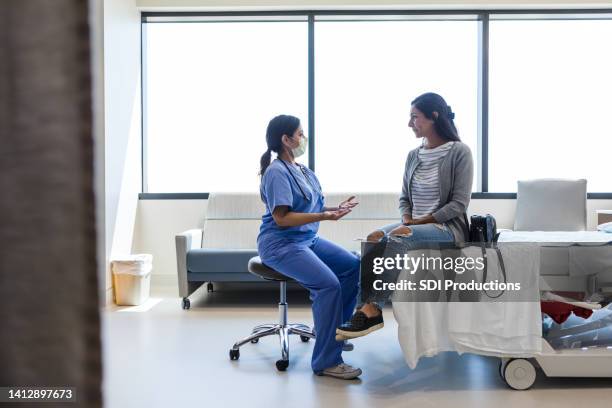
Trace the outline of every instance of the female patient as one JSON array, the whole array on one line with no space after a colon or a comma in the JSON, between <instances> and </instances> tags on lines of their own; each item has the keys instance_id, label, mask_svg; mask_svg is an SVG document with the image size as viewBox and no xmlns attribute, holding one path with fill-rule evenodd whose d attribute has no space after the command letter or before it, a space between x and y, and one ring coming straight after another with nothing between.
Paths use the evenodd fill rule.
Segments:
<instances>
[{"instance_id":1,"label":"female patient","mask_svg":"<svg viewBox=\"0 0 612 408\"><path fill-rule=\"evenodd\" d=\"M344 379L356 378L362 371L344 363L341 356L343 343L335 340L336 327L349 319L354 309L359 285L359 260L357 256L317 235L320 220L337 220L348 214L357 203L352 202L352 197L333 208L325 207L320 184L314 173L294 160L305 152L307 142L298 118L281 114L270 121L266 134L267 150L261 158L261 196L266 208L257 242L259 254L264 264L295 280L308 289L313 302L312 306L316 336L311 365L314 373ZM271 152L276 152L277 158L271 162Z\"/></svg>"},{"instance_id":2,"label":"female patient","mask_svg":"<svg viewBox=\"0 0 612 408\"><path fill-rule=\"evenodd\" d=\"M421 147L410 151L407 158L400 201L401 223L389 225L371 233L368 237L368 241L383 241L371 248L382 254L388 235L400 237L403 242L451 242L460 243L466 240L467 226L465 222L464 215L470 201L473 178L473 164L471 152L468 146L461 142L453 121L454 113L441 96L434 93L426 93L412 100L409 125L417 137L423 139ZM350 321L339 327L336 332L338 340L362 336L383 327L382 307L390 292L375 292L369 279L363 278L362 285L362 300L365 304L355 312ZM364 258L373 254L365 253Z\"/></svg>"}]
</instances>

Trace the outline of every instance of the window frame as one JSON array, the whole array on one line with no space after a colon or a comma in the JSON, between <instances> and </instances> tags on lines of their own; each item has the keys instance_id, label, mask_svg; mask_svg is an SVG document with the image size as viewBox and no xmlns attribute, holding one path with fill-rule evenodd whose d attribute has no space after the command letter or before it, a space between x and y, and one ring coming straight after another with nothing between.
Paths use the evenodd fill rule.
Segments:
<instances>
[{"instance_id":1,"label":"window frame","mask_svg":"<svg viewBox=\"0 0 612 408\"><path fill-rule=\"evenodd\" d=\"M489 23L492 19L515 20L537 20L548 19L571 20L584 19L588 20L597 19L612 20L612 9L599 8L597 9L511 9L489 10L485 9L461 10L332 10L239 11L191 12L141 12L141 159L142 173L140 199L208 199L209 193L147 193L146 155L147 151L146 128L146 90L144 85L146 81L146 25L150 23L180 22L229 21L287 21L305 21L308 25L308 140L308 167L314 171L316 163L315 104L315 26L318 21L406 20L452 21L465 19L478 22L478 106L477 110L478 148L476 153L478 166L476 172L478 191L472 193L472 199L516 199L516 192L489 192L489 136L488 132L489 108ZM587 199L612 199L612 192L587 192Z\"/></svg>"}]
</instances>

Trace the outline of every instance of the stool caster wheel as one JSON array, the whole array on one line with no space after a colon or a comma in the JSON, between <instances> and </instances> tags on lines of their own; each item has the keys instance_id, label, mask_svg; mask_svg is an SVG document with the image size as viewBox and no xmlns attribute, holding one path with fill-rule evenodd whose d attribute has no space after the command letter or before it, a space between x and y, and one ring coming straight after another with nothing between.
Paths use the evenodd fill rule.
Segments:
<instances>
[{"instance_id":1,"label":"stool caster wheel","mask_svg":"<svg viewBox=\"0 0 612 408\"><path fill-rule=\"evenodd\" d=\"M229 352L230 360L238 360L240 356L240 354L239 350L230 349Z\"/></svg>"},{"instance_id":2,"label":"stool caster wheel","mask_svg":"<svg viewBox=\"0 0 612 408\"><path fill-rule=\"evenodd\" d=\"M250 341L252 344L255 344L259 342L259 339L257 338Z\"/></svg>"},{"instance_id":3,"label":"stool caster wheel","mask_svg":"<svg viewBox=\"0 0 612 408\"><path fill-rule=\"evenodd\" d=\"M190 309L190 300L187 298L183 298L182 301L182 308L183 310L187 310Z\"/></svg>"},{"instance_id":4,"label":"stool caster wheel","mask_svg":"<svg viewBox=\"0 0 612 408\"><path fill-rule=\"evenodd\" d=\"M300 338L303 343L304 341L304 343L309 341L310 339L310 337L302 335L300 335Z\"/></svg>"},{"instance_id":5,"label":"stool caster wheel","mask_svg":"<svg viewBox=\"0 0 612 408\"><path fill-rule=\"evenodd\" d=\"M287 368L289 364L289 361L287 360L279 360L277 361L276 362L276 367L278 371L285 371Z\"/></svg>"},{"instance_id":6,"label":"stool caster wheel","mask_svg":"<svg viewBox=\"0 0 612 408\"><path fill-rule=\"evenodd\" d=\"M214 291L213 283L209 282L207 285L207 292L209 292L209 293Z\"/></svg>"}]
</instances>

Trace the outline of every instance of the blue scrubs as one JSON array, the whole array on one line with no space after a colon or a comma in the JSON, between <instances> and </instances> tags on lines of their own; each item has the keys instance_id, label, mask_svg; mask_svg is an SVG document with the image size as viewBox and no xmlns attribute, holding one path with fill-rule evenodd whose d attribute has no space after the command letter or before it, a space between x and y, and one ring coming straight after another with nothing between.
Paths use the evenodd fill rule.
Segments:
<instances>
[{"instance_id":1,"label":"blue scrubs","mask_svg":"<svg viewBox=\"0 0 612 408\"><path fill-rule=\"evenodd\" d=\"M286 162L287 167L277 158L270 165L263 176L260 191L266 207L257 241L259 254L264 264L293 279L309 290L311 299L316 337L311 364L314 372L320 372L343 362L341 355L342 343L335 340L335 329L350 318L354 310L359 287L359 274L360 262L358 257L335 244L317 236L319 223L312 223L295 227L280 227L274 221L272 213L277 206L288 206L290 211L309 213L323 212L324 200L318 179L312 171L303 166L305 174L295 165Z\"/></svg>"}]
</instances>

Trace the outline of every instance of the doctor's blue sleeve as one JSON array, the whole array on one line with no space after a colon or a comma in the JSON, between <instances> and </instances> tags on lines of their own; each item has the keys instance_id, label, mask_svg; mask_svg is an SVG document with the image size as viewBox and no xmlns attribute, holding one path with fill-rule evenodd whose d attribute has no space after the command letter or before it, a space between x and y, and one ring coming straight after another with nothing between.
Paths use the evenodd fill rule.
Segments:
<instances>
[{"instance_id":1,"label":"doctor's blue sleeve","mask_svg":"<svg viewBox=\"0 0 612 408\"><path fill-rule=\"evenodd\" d=\"M273 168L269 168L266 172L262 180L265 199L271 214L277 206L287 206L291 208L293 204L293 195L288 175L280 170Z\"/></svg>"}]
</instances>

